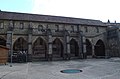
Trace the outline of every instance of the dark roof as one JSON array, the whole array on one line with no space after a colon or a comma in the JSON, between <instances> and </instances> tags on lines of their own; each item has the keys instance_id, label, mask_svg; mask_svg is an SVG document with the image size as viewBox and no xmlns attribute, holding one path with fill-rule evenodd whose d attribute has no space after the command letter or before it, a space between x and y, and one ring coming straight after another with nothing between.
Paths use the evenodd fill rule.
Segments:
<instances>
[{"instance_id":1,"label":"dark roof","mask_svg":"<svg viewBox=\"0 0 120 79\"><path fill-rule=\"evenodd\" d=\"M102 21L98 20L85 19L77 18L68 17L54 16L46 15L34 14L22 13L12 12L0 11L0 19L11 20L18 20L31 21L35 21L46 22L61 23L75 24L88 25L102 26L106 26Z\"/></svg>"}]
</instances>

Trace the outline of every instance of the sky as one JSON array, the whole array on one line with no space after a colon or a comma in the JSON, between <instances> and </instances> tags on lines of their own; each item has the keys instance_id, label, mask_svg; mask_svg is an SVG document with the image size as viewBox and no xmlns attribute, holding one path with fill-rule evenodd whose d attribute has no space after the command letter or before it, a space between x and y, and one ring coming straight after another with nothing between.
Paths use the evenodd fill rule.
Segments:
<instances>
[{"instance_id":1,"label":"sky","mask_svg":"<svg viewBox=\"0 0 120 79\"><path fill-rule=\"evenodd\" d=\"M110 22L115 22L120 23L120 0L0 0L0 10L3 11L19 12L24 13L31 13L36 14L51 15L60 16L73 17L80 18L91 19L100 20L104 22L107 22L109 18Z\"/></svg>"}]
</instances>

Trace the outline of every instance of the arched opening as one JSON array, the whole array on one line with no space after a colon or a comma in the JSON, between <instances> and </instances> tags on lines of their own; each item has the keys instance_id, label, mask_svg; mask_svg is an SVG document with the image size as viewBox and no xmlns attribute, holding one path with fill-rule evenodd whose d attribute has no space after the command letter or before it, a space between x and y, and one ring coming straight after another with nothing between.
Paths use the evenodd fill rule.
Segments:
<instances>
[{"instance_id":1,"label":"arched opening","mask_svg":"<svg viewBox=\"0 0 120 79\"><path fill-rule=\"evenodd\" d=\"M87 39L86 40L86 52L87 56L91 56L92 54L92 46L91 42Z\"/></svg>"},{"instance_id":2,"label":"arched opening","mask_svg":"<svg viewBox=\"0 0 120 79\"><path fill-rule=\"evenodd\" d=\"M6 46L6 40L5 40L2 38L0 38L0 45Z\"/></svg>"},{"instance_id":3,"label":"arched opening","mask_svg":"<svg viewBox=\"0 0 120 79\"><path fill-rule=\"evenodd\" d=\"M27 58L27 42L28 41L24 40L25 39L21 37L19 38L14 42L13 47L13 59L12 57L14 63L15 62L26 62L27 60L26 56Z\"/></svg>"},{"instance_id":4,"label":"arched opening","mask_svg":"<svg viewBox=\"0 0 120 79\"><path fill-rule=\"evenodd\" d=\"M71 57L75 57L79 56L79 47L77 42L73 39L70 41L70 51Z\"/></svg>"},{"instance_id":5,"label":"arched opening","mask_svg":"<svg viewBox=\"0 0 120 79\"><path fill-rule=\"evenodd\" d=\"M102 40L98 40L95 46L95 55L98 56L105 56L105 46L103 41Z\"/></svg>"},{"instance_id":6,"label":"arched opening","mask_svg":"<svg viewBox=\"0 0 120 79\"><path fill-rule=\"evenodd\" d=\"M46 43L43 39L39 37L34 43L33 46L33 52L32 57L33 61L36 60L46 59L47 48Z\"/></svg>"},{"instance_id":7,"label":"arched opening","mask_svg":"<svg viewBox=\"0 0 120 79\"><path fill-rule=\"evenodd\" d=\"M53 54L53 58L62 57L63 57L63 45L61 41L59 40L61 39L56 38L53 42L53 50L52 48L53 51L52 56Z\"/></svg>"}]
</instances>

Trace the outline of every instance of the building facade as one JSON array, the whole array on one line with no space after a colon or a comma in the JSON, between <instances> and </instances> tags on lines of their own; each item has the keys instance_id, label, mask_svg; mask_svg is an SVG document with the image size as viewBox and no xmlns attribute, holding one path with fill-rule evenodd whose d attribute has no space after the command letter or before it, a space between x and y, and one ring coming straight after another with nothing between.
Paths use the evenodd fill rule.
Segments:
<instances>
[{"instance_id":1,"label":"building facade","mask_svg":"<svg viewBox=\"0 0 120 79\"><path fill-rule=\"evenodd\" d=\"M79 58L98 57L104 57L108 56L109 52L107 35L107 31L108 25L98 20L85 19L77 18L66 17L56 16L42 15L34 14L22 13L10 12L0 11L0 45L3 45L8 47L9 49L9 56L17 55L20 53L25 54L26 56L26 60L28 61L43 60L47 60L66 59Z\"/></svg>"}]
</instances>

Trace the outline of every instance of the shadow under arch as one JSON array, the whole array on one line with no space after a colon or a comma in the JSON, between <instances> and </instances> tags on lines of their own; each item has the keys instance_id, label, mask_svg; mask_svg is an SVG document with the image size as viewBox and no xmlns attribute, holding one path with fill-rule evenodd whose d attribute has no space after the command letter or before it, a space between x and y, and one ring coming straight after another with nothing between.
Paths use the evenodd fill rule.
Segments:
<instances>
[{"instance_id":1,"label":"shadow under arch","mask_svg":"<svg viewBox=\"0 0 120 79\"><path fill-rule=\"evenodd\" d=\"M0 45L6 46L6 40L4 38L0 37Z\"/></svg>"},{"instance_id":2,"label":"shadow under arch","mask_svg":"<svg viewBox=\"0 0 120 79\"><path fill-rule=\"evenodd\" d=\"M88 40L90 39L86 39L86 55L88 56L92 56L92 45L90 41Z\"/></svg>"},{"instance_id":3,"label":"shadow under arch","mask_svg":"<svg viewBox=\"0 0 120 79\"><path fill-rule=\"evenodd\" d=\"M27 53L27 49L28 45L27 47L27 41L22 37L20 37L14 42L13 47L13 62L26 62L28 60L26 59Z\"/></svg>"},{"instance_id":4,"label":"shadow under arch","mask_svg":"<svg viewBox=\"0 0 120 79\"><path fill-rule=\"evenodd\" d=\"M105 56L105 47L104 42L100 39L99 39L96 44L94 48L95 54L97 56Z\"/></svg>"},{"instance_id":5,"label":"shadow under arch","mask_svg":"<svg viewBox=\"0 0 120 79\"><path fill-rule=\"evenodd\" d=\"M64 51L63 52L64 48L63 45L60 39L58 38L56 38L53 42L52 54L53 58L58 58L56 57L60 58L58 57L63 57Z\"/></svg>"},{"instance_id":6,"label":"shadow under arch","mask_svg":"<svg viewBox=\"0 0 120 79\"><path fill-rule=\"evenodd\" d=\"M38 37L33 44L32 50L33 48L32 57L32 61L41 60L45 60L46 59L47 51L47 44L43 38L39 37Z\"/></svg>"},{"instance_id":7,"label":"shadow under arch","mask_svg":"<svg viewBox=\"0 0 120 79\"><path fill-rule=\"evenodd\" d=\"M71 39L70 42L70 53L71 57L78 57L79 55L79 47L77 41L75 39Z\"/></svg>"}]
</instances>

